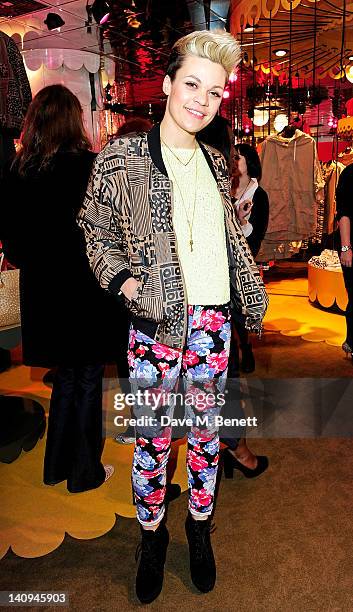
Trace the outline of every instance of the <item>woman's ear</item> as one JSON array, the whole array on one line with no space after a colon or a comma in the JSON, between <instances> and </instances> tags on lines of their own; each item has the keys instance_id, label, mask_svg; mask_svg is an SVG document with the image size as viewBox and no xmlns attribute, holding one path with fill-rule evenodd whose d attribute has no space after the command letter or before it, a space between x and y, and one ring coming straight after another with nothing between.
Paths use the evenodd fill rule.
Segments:
<instances>
[{"instance_id":1,"label":"woman's ear","mask_svg":"<svg viewBox=\"0 0 353 612\"><path fill-rule=\"evenodd\" d=\"M168 74L164 78L162 88L165 95L169 96L171 89L171 80Z\"/></svg>"}]
</instances>

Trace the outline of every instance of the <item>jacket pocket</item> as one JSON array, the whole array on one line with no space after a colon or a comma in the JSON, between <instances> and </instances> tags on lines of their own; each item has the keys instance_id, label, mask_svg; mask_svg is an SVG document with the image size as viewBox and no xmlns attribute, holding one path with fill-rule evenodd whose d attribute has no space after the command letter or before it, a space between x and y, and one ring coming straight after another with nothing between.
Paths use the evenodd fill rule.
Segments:
<instances>
[{"instance_id":1,"label":"jacket pocket","mask_svg":"<svg viewBox=\"0 0 353 612\"><path fill-rule=\"evenodd\" d=\"M140 303L144 290L147 281L149 276L149 272L143 271L138 277L134 276L138 283L137 291L132 299L125 298L126 304L129 310L134 314L138 314L141 310Z\"/></svg>"}]
</instances>

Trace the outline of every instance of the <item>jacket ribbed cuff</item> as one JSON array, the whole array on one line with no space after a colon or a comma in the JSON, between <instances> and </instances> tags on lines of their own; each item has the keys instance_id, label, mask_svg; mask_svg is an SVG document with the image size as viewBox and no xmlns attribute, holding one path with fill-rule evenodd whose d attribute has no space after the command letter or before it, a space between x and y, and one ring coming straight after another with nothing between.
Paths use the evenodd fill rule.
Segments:
<instances>
[{"instance_id":1,"label":"jacket ribbed cuff","mask_svg":"<svg viewBox=\"0 0 353 612\"><path fill-rule=\"evenodd\" d=\"M118 295L121 287L126 280L133 277L130 270L126 268L119 272L110 282L108 286L108 288L109 292Z\"/></svg>"}]
</instances>

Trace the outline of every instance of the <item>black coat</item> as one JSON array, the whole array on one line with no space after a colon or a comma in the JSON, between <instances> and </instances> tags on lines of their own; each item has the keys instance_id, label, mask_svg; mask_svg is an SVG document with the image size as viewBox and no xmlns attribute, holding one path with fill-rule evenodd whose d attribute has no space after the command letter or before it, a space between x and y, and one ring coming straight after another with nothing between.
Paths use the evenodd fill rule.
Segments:
<instances>
[{"instance_id":1,"label":"black coat","mask_svg":"<svg viewBox=\"0 0 353 612\"><path fill-rule=\"evenodd\" d=\"M51 367L59 365L79 365L104 362L114 359L118 351L125 350L127 318L121 307L112 296L100 288L90 268L86 255L84 238L76 222L76 216L82 203L95 154L89 152L74 153L58 152L49 171L34 172L22 179L15 168L7 173L1 186L1 219L0 234L6 258L20 269L21 320L24 364L34 366Z\"/></svg>"},{"instance_id":2,"label":"black coat","mask_svg":"<svg viewBox=\"0 0 353 612\"><path fill-rule=\"evenodd\" d=\"M353 163L344 169L340 175L336 191L336 217L338 222L344 215L350 219L350 232L351 244L353 244L353 207L352 203L353 181ZM338 230L337 235L338 241L337 246L340 250L341 244L340 233Z\"/></svg>"},{"instance_id":3,"label":"black coat","mask_svg":"<svg viewBox=\"0 0 353 612\"><path fill-rule=\"evenodd\" d=\"M263 240L267 230L269 219L269 202L267 194L261 186L258 186L254 193L252 200L253 204L250 216L248 220L253 225L253 231L246 239L249 245L251 251L254 258L256 257L260 249L262 241ZM231 200L235 203L237 199L233 198Z\"/></svg>"},{"instance_id":4,"label":"black coat","mask_svg":"<svg viewBox=\"0 0 353 612\"><path fill-rule=\"evenodd\" d=\"M269 218L269 202L267 194L261 186L258 186L254 194L252 201L253 201L253 205L249 219L249 221L253 226L253 232L246 238L253 256L255 258L259 252L262 241L263 240L267 230Z\"/></svg>"}]
</instances>

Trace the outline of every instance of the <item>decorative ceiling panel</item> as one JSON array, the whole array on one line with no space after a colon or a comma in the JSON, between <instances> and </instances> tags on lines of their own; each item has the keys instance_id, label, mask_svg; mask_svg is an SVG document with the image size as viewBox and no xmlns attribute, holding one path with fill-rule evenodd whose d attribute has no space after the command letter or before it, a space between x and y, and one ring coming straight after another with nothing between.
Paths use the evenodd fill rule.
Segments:
<instances>
[{"instance_id":1,"label":"decorative ceiling panel","mask_svg":"<svg viewBox=\"0 0 353 612\"><path fill-rule=\"evenodd\" d=\"M45 3L39 2L35 0L0 0L0 17L10 18L17 17L29 14L44 8L49 8Z\"/></svg>"}]
</instances>

